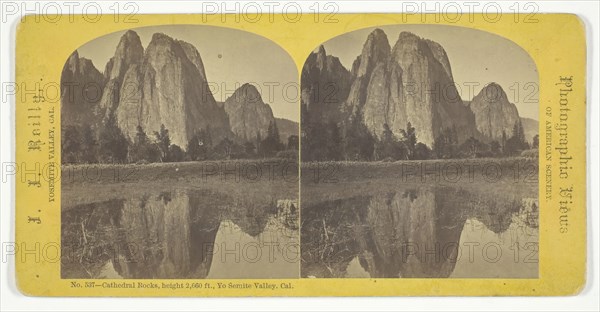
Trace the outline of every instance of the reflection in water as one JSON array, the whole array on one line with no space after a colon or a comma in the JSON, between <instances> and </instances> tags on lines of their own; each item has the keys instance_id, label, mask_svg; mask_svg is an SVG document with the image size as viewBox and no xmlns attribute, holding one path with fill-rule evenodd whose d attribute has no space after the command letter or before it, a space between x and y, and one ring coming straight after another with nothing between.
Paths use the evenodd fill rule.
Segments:
<instances>
[{"instance_id":1,"label":"reflection in water","mask_svg":"<svg viewBox=\"0 0 600 312\"><path fill-rule=\"evenodd\" d=\"M62 211L62 240L63 256L61 272L63 278L219 278L235 277L239 278L252 277L273 278L296 277L299 260L297 202L290 200L272 200L245 198L235 198L229 195L206 190L198 191L183 190L150 195L128 200L115 200L69 207Z\"/></svg>"},{"instance_id":2,"label":"reflection in water","mask_svg":"<svg viewBox=\"0 0 600 312\"><path fill-rule=\"evenodd\" d=\"M393 192L326 201L303 207L302 214L301 238L302 264L301 273L303 277L527 277L537 277L537 244L538 238L537 223L538 217L537 200L511 197L500 198L447 187L421 187Z\"/></svg>"}]
</instances>

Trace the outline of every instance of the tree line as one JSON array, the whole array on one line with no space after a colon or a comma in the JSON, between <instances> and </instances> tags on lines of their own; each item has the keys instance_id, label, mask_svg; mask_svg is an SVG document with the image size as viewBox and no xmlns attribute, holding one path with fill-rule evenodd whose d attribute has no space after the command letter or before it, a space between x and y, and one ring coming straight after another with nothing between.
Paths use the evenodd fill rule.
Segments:
<instances>
[{"instance_id":1,"label":"tree line","mask_svg":"<svg viewBox=\"0 0 600 312\"><path fill-rule=\"evenodd\" d=\"M510 137L504 132L500 141L483 142L474 137L469 138L463 142L459 142L457 131L455 127L446 129L436 138L431 148L417 139L416 130L409 121L404 129L399 129L399 135L394 134L388 124L383 124L380 135L375 137L362 121L362 115L360 111L356 111L346 123L339 124L332 121L324 123L317 121L313 121L302 124L302 159L306 161L375 161L447 159L494 157L506 157L520 155L522 151L538 147L539 136L535 135L531 147L526 140L524 131L520 121L516 122ZM306 109L303 109L303 120L311 120Z\"/></svg>"},{"instance_id":2,"label":"tree line","mask_svg":"<svg viewBox=\"0 0 600 312\"><path fill-rule=\"evenodd\" d=\"M135 136L130 140L125 136L113 118L109 118L96 133L89 124L79 126L71 125L62 128L62 163L146 163L169 162L258 158L278 157L293 159L297 159L298 153L299 140L297 135L288 136L287 144L281 143L279 131L275 122L271 122L263 139L261 133L257 131L256 137L251 140L225 137L219 140L214 140L210 127L197 131L188 141L185 149L171 142L168 129L163 125L149 136L142 127L138 125Z\"/></svg>"}]
</instances>

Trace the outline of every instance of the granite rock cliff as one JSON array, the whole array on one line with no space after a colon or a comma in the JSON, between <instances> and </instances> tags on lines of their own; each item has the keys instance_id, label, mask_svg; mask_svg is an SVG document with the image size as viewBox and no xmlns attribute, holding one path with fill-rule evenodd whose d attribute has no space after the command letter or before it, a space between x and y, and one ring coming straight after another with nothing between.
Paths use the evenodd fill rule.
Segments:
<instances>
[{"instance_id":1,"label":"granite rock cliff","mask_svg":"<svg viewBox=\"0 0 600 312\"><path fill-rule=\"evenodd\" d=\"M261 95L255 86L251 84L244 84L234 92L232 96L227 99L224 103L224 108L228 115L232 132L242 139L249 140L255 140L258 131L263 138L266 135L269 125L275 121L271 107L263 102Z\"/></svg>"}]
</instances>

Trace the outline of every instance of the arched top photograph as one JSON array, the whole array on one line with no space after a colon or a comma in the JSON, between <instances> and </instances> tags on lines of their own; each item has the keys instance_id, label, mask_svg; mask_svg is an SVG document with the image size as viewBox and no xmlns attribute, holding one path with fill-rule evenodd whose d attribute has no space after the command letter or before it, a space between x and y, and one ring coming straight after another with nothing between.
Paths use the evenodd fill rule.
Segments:
<instances>
[{"instance_id":1,"label":"arched top photograph","mask_svg":"<svg viewBox=\"0 0 600 312\"><path fill-rule=\"evenodd\" d=\"M296 278L299 274L298 259L289 260L282 252L299 245L298 195L299 115L298 98L290 100L282 90L285 85L298 85L297 66L286 51L267 38L241 30L203 25L169 25L129 29L99 37L77 48L65 61L61 79L61 142L62 172L70 178L61 179L61 234L63 254L69 254L61 264L61 278L136 279ZM238 245L258 246L255 253L240 261L236 256L223 259L217 250ZM97 180L75 172L97 167ZM269 253L271 244L282 244L281 249L273 251L273 258L259 257ZM270 170L281 174L265 174Z\"/></svg>"},{"instance_id":2,"label":"arched top photograph","mask_svg":"<svg viewBox=\"0 0 600 312\"><path fill-rule=\"evenodd\" d=\"M538 263L518 263L496 259L469 260L464 248L468 243L508 250L515 241L525 244L537 244L539 216L537 168L539 139L538 132L538 74L536 65L526 51L508 39L483 31L454 26L432 25L385 25L345 33L322 43L307 57L301 72L302 226L302 276L309 278L534 278L538 276ZM334 183L316 183L313 173L330 167ZM515 168L530 168L527 174L515 178Z\"/></svg>"},{"instance_id":3,"label":"arched top photograph","mask_svg":"<svg viewBox=\"0 0 600 312\"><path fill-rule=\"evenodd\" d=\"M519 137L508 153L515 155L530 149L537 139L539 79L536 65L526 51L509 39L487 32L463 27L439 25L386 25L353 31L333 38L319 45L306 59L301 73L302 105L302 123L307 125L303 134L310 140L312 130L320 134L319 125L333 123L342 128L351 124L363 126L377 140L387 133L400 137L406 132L414 131L422 149L433 149L437 140L449 136L455 137L459 145L471 139L487 144L499 144L515 135ZM370 160L385 158L392 155L376 155L368 148L358 153L339 155L319 155L320 149L304 144L303 160L363 159ZM440 152L439 158L463 157ZM493 157L493 152L488 150L480 156ZM405 158L409 156L397 154L391 158ZM426 155L412 155L422 158Z\"/></svg>"}]
</instances>

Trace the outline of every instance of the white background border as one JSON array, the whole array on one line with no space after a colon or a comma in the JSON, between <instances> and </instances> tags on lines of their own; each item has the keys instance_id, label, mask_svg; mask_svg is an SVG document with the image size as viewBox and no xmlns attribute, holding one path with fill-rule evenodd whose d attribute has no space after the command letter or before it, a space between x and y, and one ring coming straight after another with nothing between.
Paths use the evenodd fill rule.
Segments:
<instances>
[{"instance_id":1,"label":"white background border","mask_svg":"<svg viewBox=\"0 0 600 312\"><path fill-rule=\"evenodd\" d=\"M599 28L600 5L597 0L585 1L537 1L525 9L526 1L495 1L504 13L514 13L517 4L525 13L536 9L540 13L575 13L585 21L588 46L588 141L588 267L586 288L576 297L460 298L451 297L439 298L218 298L37 298L24 296L16 289L13 257L6 257L3 247L0 265L0 311L105 311L109 310L140 311L236 310L258 311L283 310L335 311L340 310L454 310L465 311L502 310L547 311L583 310L600 311L599 265L599 204L600 200L599 165L599 136L600 132L599 85ZM16 27L22 14L43 13L50 14L56 12L56 6L62 8L63 15L70 12L81 14L85 1L37 1L38 7L31 1L10 1L0 0L0 80L3 85L14 82L15 53L14 48ZM435 10L437 2L440 9L451 11L456 7L475 7L474 12L490 1L483 1L477 6L475 1L419 1L334 1L339 13L362 12L402 12L409 2L421 6L428 11ZM87 6L88 13L95 14L95 8L101 8L103 14L113 14L117 5L126 13L138 8L137 14L164 13L202 13L203 3L192 1L96 1L93 6ZM14 97L6 99L3 86L0 109L0 154L2 164L14 162ZM0 187L0 240L2 244L14 242L14 182L9 178L5 183L3 175ZM239 8L248 8L247 3L257 3L266 10L270 5L278 13L283 5L275 6L273 1L242 1ZM316 1L296 1L309 14ZM229 2L227 9L234 9L234 4ZM126 2L134 3L125 11ZM14 12L12 4L18 5L18 11ZM224 1L210 1L219 5ZM328 1L322 1L321 7Z\"/></svg>"}]
</instances>

